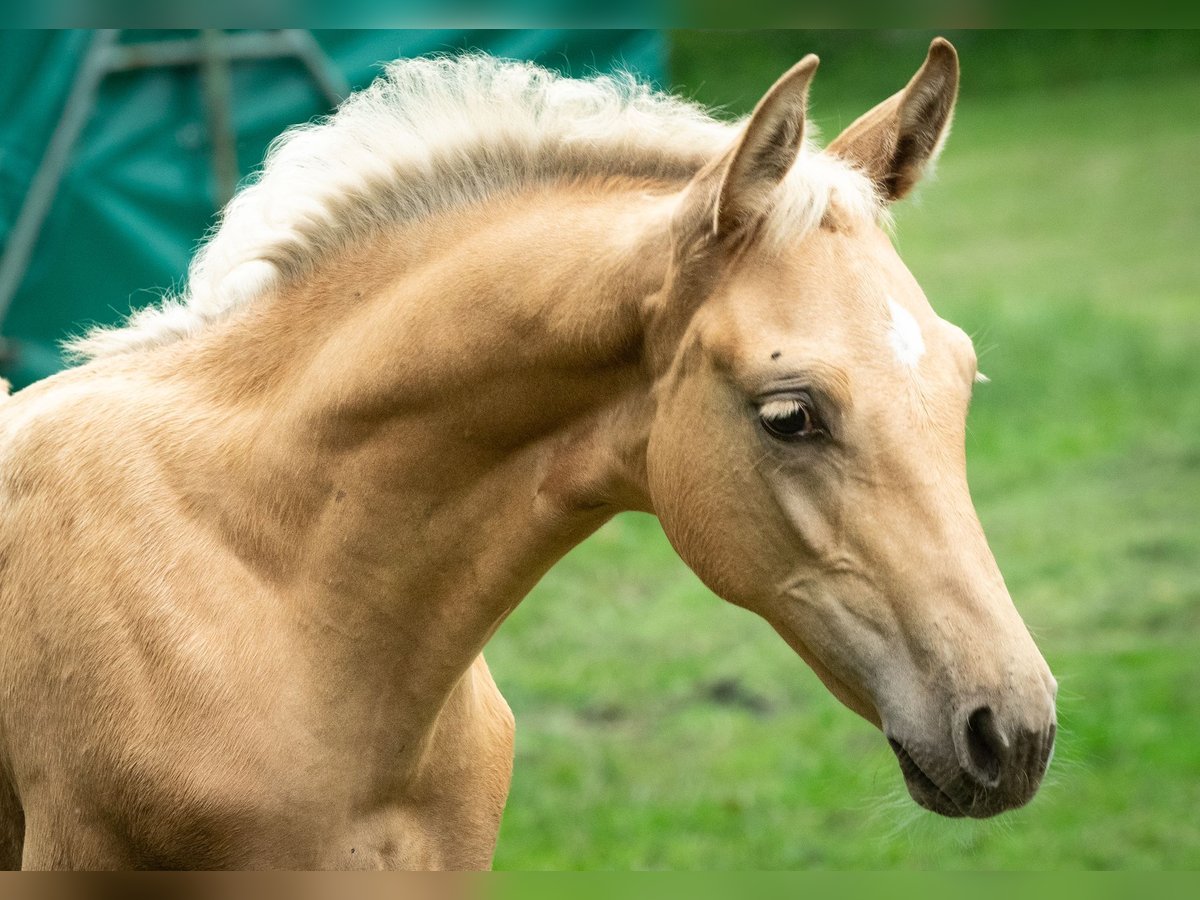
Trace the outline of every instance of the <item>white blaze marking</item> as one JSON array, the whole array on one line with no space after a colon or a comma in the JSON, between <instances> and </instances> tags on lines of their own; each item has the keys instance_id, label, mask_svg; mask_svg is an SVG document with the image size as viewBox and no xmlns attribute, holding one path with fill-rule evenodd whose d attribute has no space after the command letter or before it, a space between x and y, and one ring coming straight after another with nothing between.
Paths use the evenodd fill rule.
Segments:
<instances>
[{"instance_id":1,"label":"white blaze marking","mask_svg":"<svg viewBox=\"0 0 1200 900\"><path fill-rule=\"evenodd\" d=\"M892 298L888 296L888 305L891 316L891 327L889 333L889 339L893 350L900 363L914 369L926 350L921 330L915 318Z\"/></svg>"}]
</instances>

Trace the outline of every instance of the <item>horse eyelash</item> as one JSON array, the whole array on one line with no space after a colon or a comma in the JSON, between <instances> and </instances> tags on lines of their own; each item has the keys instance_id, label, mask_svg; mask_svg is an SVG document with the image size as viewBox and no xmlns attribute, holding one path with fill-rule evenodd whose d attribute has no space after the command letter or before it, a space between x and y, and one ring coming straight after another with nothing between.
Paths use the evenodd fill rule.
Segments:
<instances>
[{"instance_id":1,"label":"horse eyelash","mask_svg":"<svg viewBox=\"0 0 1200 900\"><path fill-rule=\"evenodd\" d=\"M770 419L783 419L795 414L803 408L802 402L794 398L776 398L765 402L760 407L759 411L761 416Z\"/></svg>"}]
</instances>

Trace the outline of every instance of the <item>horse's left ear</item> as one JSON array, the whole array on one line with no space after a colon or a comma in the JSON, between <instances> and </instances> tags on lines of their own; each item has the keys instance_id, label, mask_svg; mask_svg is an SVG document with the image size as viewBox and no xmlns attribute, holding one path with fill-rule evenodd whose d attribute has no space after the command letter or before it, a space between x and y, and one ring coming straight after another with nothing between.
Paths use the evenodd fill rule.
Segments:
<instances>
[{"instance_id":1,"label":"horse's left ear","mask_svg":"<svg viewBox=\"0 0 1200 900\"><path fill-rule=\"evenodd\" d=\"M842 158L863 170L874 182L882 198L889 202L904 197L917 182L925 168L938 154L947 134L958 91L959 67L957 54L951 42L939 37L932 42L925 62L905 88L855 121L827 147L826 152Z\"/></svg>"},{"instance_id":2,"label":"horse's left ear","mask_svg":"<svg viewBox=\"0 0 1200 900\"><path fill-rule=\"evenodd\" d=\"M729 234L766 213L770 206L773 192L786 176L800 152L804 135L809 86L819 64L819 57L810 53L778 79L758 103L722 175L714 217L714 229L718 235Z\"/></svg>"},{"instance_id":3,"label":"horse's left ear","mask_svg":"<svg viewBox=\"0 0 1200 900\"><path fill-rule=\"evenodd\" d=\"M765 215L774 201L774 191L784 179L800 152L804 135L808 87L820 61L810 53L778 79L760 100L733 145L699 172L688 189L681 219L685 232L698 229L721 240L738 235Z\"/></svg>"}]
</instances>

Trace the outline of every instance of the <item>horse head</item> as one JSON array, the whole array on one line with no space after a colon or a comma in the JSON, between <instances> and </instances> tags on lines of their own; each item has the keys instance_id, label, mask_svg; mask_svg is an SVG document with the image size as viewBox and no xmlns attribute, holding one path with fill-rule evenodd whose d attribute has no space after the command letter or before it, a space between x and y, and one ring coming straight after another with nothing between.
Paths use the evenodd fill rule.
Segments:
<instances>
[{"instance_id":1,"label":"horse head","mask_svg":"<svg viewBox=\"0 0 1200 900\"><path fill-rule=\"evenodd\" d=\"M821 153L804 141L806 98L818 59L809 55L781 78L761 100L732 147L705 167L677 198L668 283L650 302L648 340L656 381L656 409L647 451L647 480L654 508L679 555L718 595L763 616L806 661L839 700L882 729L897 757L911 795L919 804L944 815L986 817L1027 802L1035 792L1048 763L1055 731L1055 680L1015 609L973 507L966 479L965 422L973 386L980 378L972 342L962 330L937 316L881 225L888 205L906 195L942 147L957 95L959 62L952 46L939 38L910 84L848 127Z\"/></svg>"}]
</instances>

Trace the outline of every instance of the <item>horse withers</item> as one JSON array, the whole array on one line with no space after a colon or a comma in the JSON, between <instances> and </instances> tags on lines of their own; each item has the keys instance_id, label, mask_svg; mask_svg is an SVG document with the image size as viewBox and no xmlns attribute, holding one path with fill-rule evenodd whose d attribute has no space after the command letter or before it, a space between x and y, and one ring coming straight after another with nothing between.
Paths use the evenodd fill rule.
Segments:
<instances>
[{"instance_id":1,"label":"horse withers","mask_svg":"<svg viewBox=\"0 0 1200 900\"><path fill-rule=\"evenodd\" d=\"M964 455L965 413L978 370L970 339L934 313L883 229L889 204L907 194L942 145L958 90L957 54L940 38L911 82L819 151L805 139L806 95L818 61L809 55L772 86L747 121L727 126L693 105L616 76L575 82L532 66L475 56L401 61L326 121L287 132L191 265L186 293L74 344L86 363L19 392L0 406L0 862L29 867L489 867L511 774L514 721L480 654L495 629L555 560L621 509L652 511L684 561L720 596L764 616L842 702L883 730L916 802L946 816L988 816L1027 802L1037 789L1054 740L1056 684L1012 604L968 496Z\"/></svg>"}]
</instances>

